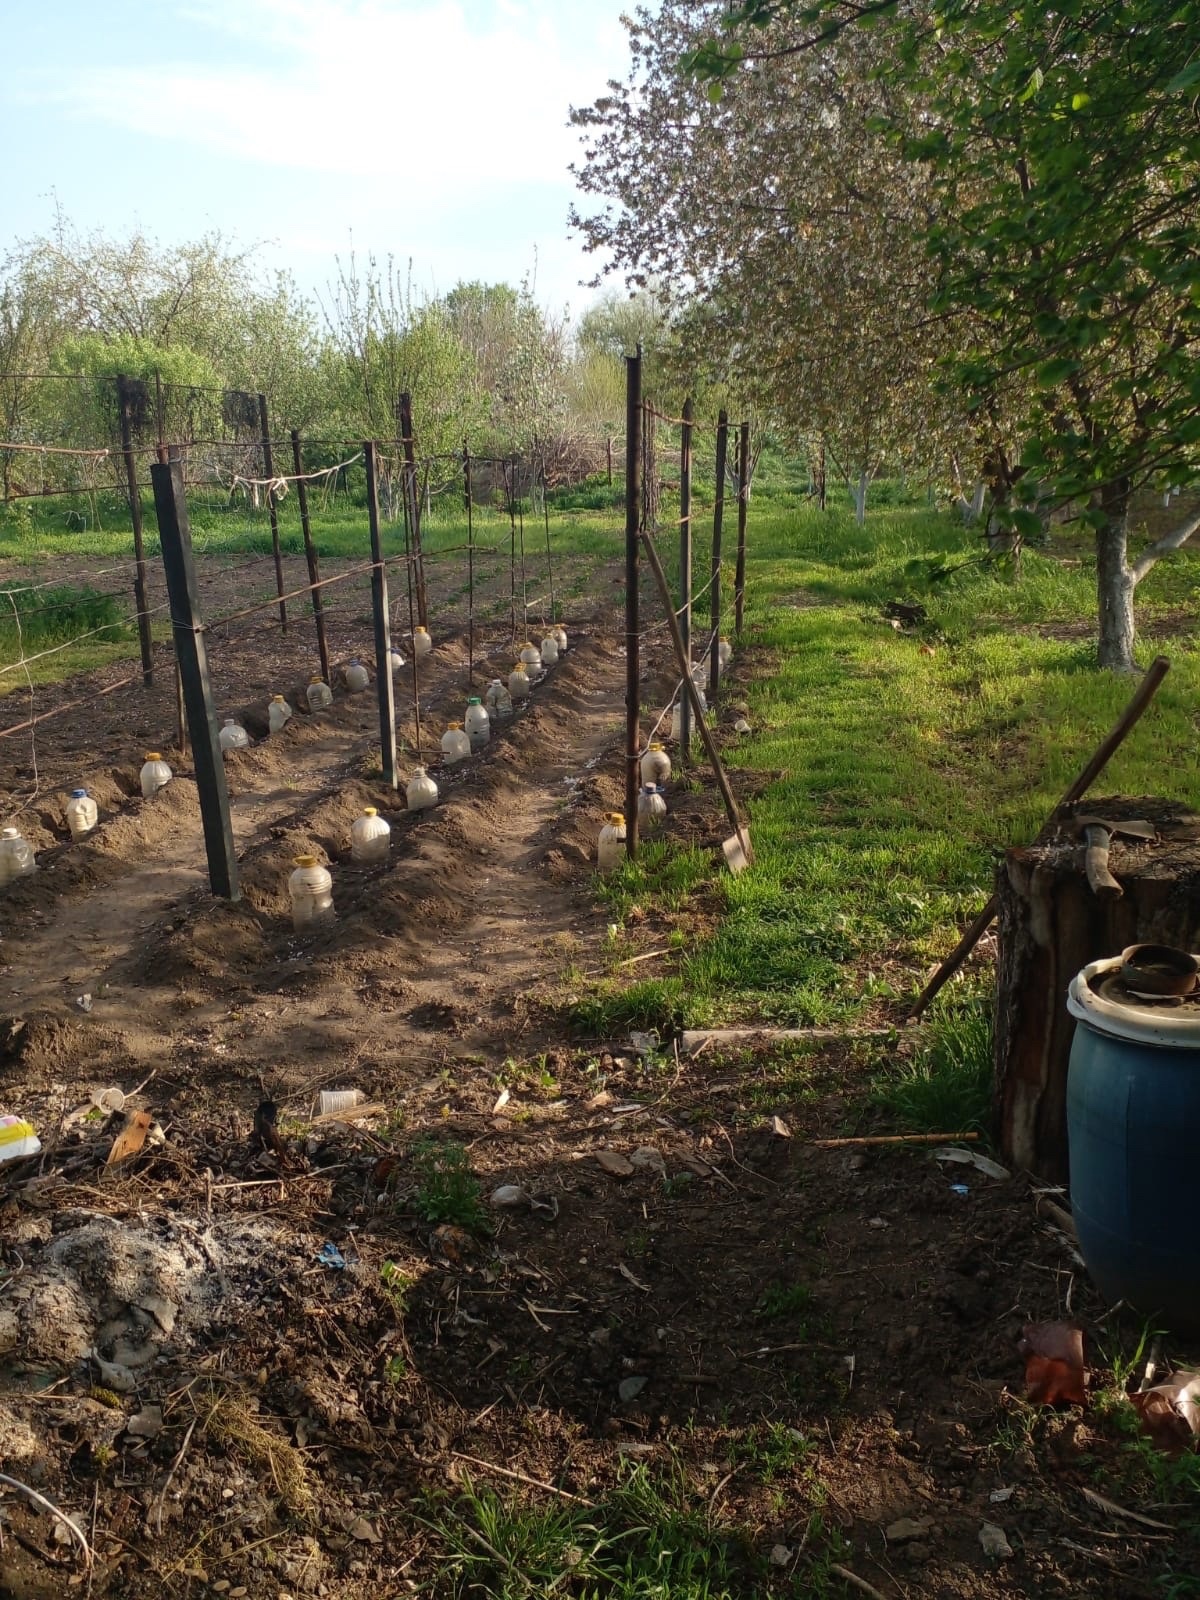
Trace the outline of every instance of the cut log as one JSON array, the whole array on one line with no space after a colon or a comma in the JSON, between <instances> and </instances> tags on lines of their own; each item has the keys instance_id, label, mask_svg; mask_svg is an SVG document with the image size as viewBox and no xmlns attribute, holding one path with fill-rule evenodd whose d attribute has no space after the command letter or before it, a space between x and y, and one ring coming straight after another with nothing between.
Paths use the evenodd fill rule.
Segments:
<instances>
[{"instance_id":1,"label":"cut log","mask_svg":"<svg viewBox=\"0 0 1200 1600\"><path fill-rule=\"evenodd\" d=\"M1091 800L1071 808L1048 839L1031 847L1007 850L998 872L999 927L995 1030L995 1072L999 1145L1007 1162L1056 1183L1067 1182L1066 1081L1074 1024L1065 1007L1069 981L1087 962L1119 954L1130 943L1154 942L1194 951L1200 946L1200 819L1180 805L1153 798ZM1113 820L1146 819L1157 825L1158 839L1147 843L1112 837L1108 865L1124 893L1096 896L1085 875L1086 846L1075 817L1082 814Z\"/></svg>"}]
</instances>

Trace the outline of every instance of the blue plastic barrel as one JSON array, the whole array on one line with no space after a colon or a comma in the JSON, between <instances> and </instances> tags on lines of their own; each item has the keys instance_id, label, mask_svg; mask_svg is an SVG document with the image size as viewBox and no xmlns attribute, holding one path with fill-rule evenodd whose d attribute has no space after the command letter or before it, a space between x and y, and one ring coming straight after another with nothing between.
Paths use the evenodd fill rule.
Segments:
<instances>
[{"instance_id":1,"label":"blue plastic barrel","mask_svg":"<svg viewBox=\"0 0 1200 1600\"><path fill-rule=\"evenodd\" d=\"M1158 1327L1180 1333L1200 1332L1200 1017L1194 1007L1143 1006L1114 997L1104 979L1121 965L1120 957L1085 966L1070 985L1068 1006L1077 1023L1070 1057L1067 1102L1071 1204L1081 1252L1090 1274L1110 1305L1123 1300Z\"/></svg>"}]
</instances>

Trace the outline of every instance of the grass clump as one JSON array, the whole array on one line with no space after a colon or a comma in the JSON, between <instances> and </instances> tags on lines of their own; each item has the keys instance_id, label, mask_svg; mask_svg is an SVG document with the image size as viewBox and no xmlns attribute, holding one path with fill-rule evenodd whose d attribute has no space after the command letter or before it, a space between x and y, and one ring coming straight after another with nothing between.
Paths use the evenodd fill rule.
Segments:
<instances>
[{"instance_id":1,"label":"grass clump","mask_svg":"<svg viewBox=\"0 0 1200 1600\"><path fill-rule=\"evenodd\" d=\"M876 1073L870 1088L870 1100L905 1132L986 1132L990 1129L993 1081L992 1019L983 999L960 1011L939 1017L928 1027L929 1040L912 1058L887 1065Z\"/></svg>"},{"instance_id":2,"label":"grass clump","mask_svg":"<svg viewBox=\"0 0 1200 1600\"><path fill-rule=\"evenodd\" d=\"M212 1396L210 1407L203 1415L202 1427L205 1434L237 1455L267 1483L273 1484L283 1503L295 1515L306 1518L313 1510L313 1499L307 1478L304 1457L291 1442L264 1426L243 1399L231 1392Z\"/></svg>"},{"instance_id":3,"label":"grass clump","mask_svg":"<svg viewBox=\"0 0 1200 1600\"><path fill-rule=\"evenodd\" d=\"M456 1142L427 1139L413 1148L412 1160L417 1186L411 1196L411 1203L417 1214L430 1224L452 1224L473 1233L488 1232L489 1222L479 1182L471 1169L466 1149Z\"/></svg>"}]
</instances>

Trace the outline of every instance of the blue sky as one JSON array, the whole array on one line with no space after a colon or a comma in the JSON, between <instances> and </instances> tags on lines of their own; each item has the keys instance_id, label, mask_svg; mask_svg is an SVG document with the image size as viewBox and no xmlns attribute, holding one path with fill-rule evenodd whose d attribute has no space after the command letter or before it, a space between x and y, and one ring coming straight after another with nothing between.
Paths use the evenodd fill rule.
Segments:
<instances>
[{"instance_id":1,"label":"blue sky","mask_svg":"<svg viewBox=\"0 0 1200 1600\"><path fill-rule=\"evenodd\" d=\"M162 0L9 0L0 101L0 145L9 152L0 246L49 227L55 195L76 226L118 233L135 223L166 243L218 229L242 245L260 241L263 266L288 266L305 290L322 290L350 246L411 262L418 290L443 292L461 278L516 281L536 264L538 300L578 311L595 293L578 285L595 267L566 232L578 138L566 125L568 106L594 99L628 62L619 0Z\"/></svg>"}]
</instances>

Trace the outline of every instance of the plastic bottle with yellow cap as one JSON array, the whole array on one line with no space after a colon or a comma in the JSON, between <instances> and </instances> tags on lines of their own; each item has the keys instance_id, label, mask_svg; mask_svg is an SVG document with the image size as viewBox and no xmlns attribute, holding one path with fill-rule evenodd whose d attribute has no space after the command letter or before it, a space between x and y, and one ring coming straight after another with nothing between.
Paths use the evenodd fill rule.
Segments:
<instances>
[{"instance_id":1,"label":"plastic bottle with yellow cap","mask_svg":"<svg viewBox=\"0 0 1200 1600\"><path fill-rule=\"evenodd\" d=\"M433 642L426 628L418 624L414 629L412 638L414 655L419 660L430 654L433 648Z\"/></svg>"},{"instance_id":2,"label":"plastic bottle with yellow cap","mask_svg":"<svg viewBox=\"0 0 1200 1600\"><path fill-rule=\"evenodd\" d=\"M147 752L140 773L140 783L143 797L147 799L151 798L171 781L173 775L171 769L159 752Z\"/></svg>"},{"instance_id":3,"label":"plastic bottle with yellow cap","mask_svg":"<svg viewBox=\"0 0 1200 1600\"><path fill-rule=\"evenodd\" d=\"M313 925L333 918L332 877L328 869L318 863L317 857L307 854L294 857L294 869L287 882L292 908L293 924L296 932L303 932Z\"/></svg>"},{"instance_id":4,"label":"plastic bottle with yellow cap","mask_svg":"<svg viewBox=\"0 0 1200 1600\"><path fill-rule=\"evenodd\" d=\"M452 721L448 725L440 740L445 765L450 766L456 765L467 759L471 753L471 746L469 738L460 722Z\"/></svg>"},{"instance_id":5,"label":"plastic bottle with yellow cap","mask_svg":"<svg viewBox=\"0 0 1200 1600\"><path fill-rule=\"evenodd\" d=\"M598 870L602 873L607 873L619 866L626 856L626 822L623 814L614 812L609 815L599 834L598 843Z\"/></svg>"},{"instance_id":6,"label":"plastic bottle with yellow cap","mask_svg":"<svg viewBox=\"0 0 1200 1600\"><path fill-rule=\"evenodd\" d=\"M362 864L376 864L388 859L390 844L390 826L381 816L375 807L367 807L354 823L351 832L351 855L354 860Z\"/></svg>"},{"instance_id":7,"label":"plastic bottle with yellow cap","mask_svg":"<svg viewBox=\"0 0 1200 1600\"><path fill-rule=\"evenodd\" d=\"M306 698L310 711L317 712L329 708L333 702L332 689L318 675L311 679L306 691Z\"/></svg>"},{"instance_id":8,"label":"plastic bottle with yellow cap","mask_svg":"<svg viewBox=\"0 0 1200 1600\"><path fill-rule=\"evenodd\" d=\"M524 662L517 662L508 677L508 689L511 701L514 705L523 702L529 697L531 685L530 678Z\"/></svg>"},{"instance_id":9,"label":"plastic bottle with yellow cap","mask_svg":"<svg viewBox=\"0 0 1200 1600\"><path fill-rule=\"evenodd\" d=\"M670 757L661 743L653 741L641 757L640 768L641 780L643 784L658 785L664 783L670 778L672 769Z\"/></svg>"}]
</instances>

